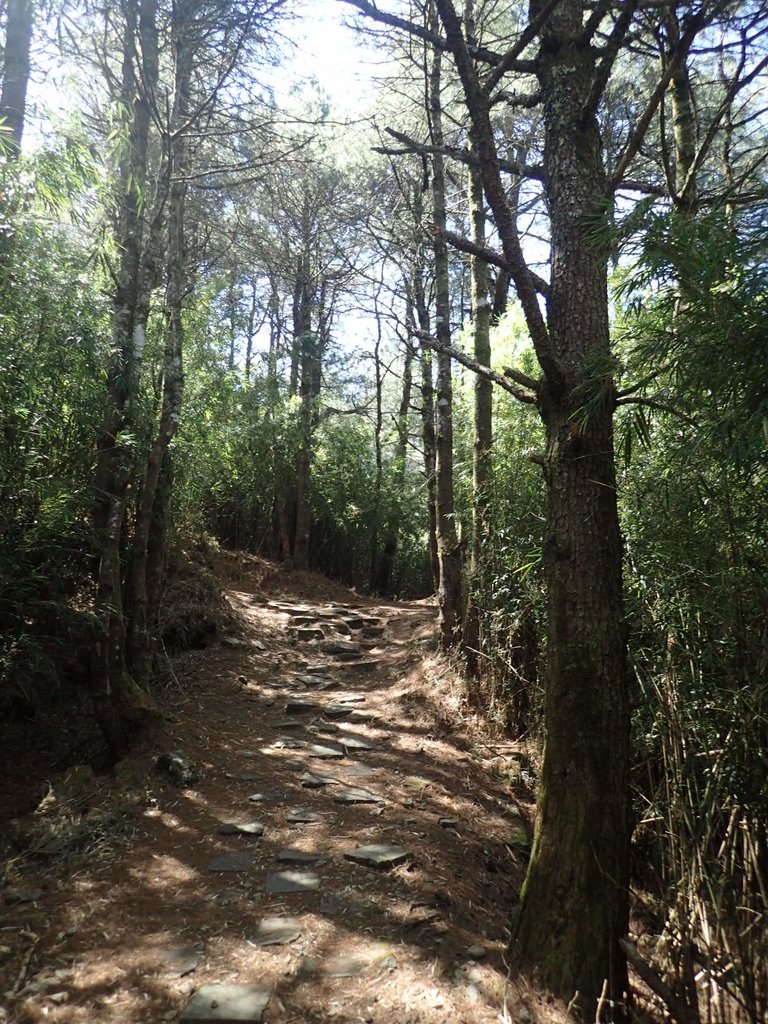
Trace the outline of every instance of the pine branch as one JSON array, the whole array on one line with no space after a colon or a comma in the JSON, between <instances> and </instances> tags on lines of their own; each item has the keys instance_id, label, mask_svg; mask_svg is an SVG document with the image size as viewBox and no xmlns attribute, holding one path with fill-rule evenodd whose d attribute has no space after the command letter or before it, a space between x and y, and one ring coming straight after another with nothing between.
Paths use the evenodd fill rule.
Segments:
<instances>
[{"instance_id":1,"label":"pine branch","mask_svg":"<svg viewBox=\"0 0 768 1024\"><path fill-rule=\"evenodd\" d=\"M447 345L442 345L433 337L426 332L416 330L415 334L424 344L434 351L450 355L453 359L480 376L482 376L496 384L524 404L537 405L538 401L536 395L522 390L510 383L507 377L485 366L455 347Z\"/></svg>"}]
</instances>

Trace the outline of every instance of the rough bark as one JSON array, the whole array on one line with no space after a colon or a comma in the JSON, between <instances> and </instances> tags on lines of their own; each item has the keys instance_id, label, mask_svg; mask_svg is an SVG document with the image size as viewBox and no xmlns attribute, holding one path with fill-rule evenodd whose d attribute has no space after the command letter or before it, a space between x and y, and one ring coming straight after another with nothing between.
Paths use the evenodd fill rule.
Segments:
<instances>
[{"instance_id":1,"label":"rough bark","mask_svg":"<svg viewBox=\"0 0 768 1024\"><path fill-rule=\"evenodd\" d=\"M606 368L610 355L606 255L593 240L609 199L594 108L595 54L579 44L585 10L580 0L561 0L543 30L536 68L543 101L545 193L551 221L552 278L545 322L520 250L517 228L501 184L487 96L476 76L452 0L436 1L467 100L486 193L544 377L537 396L548 439L544 463L548 500L545 552L548 616L545 697L546 737L533 850L514 929L513 944L519 955L537 966L545 983L569 1002L573 999L587 1018L593 1018L599 1004L619 1016L627 988L626 960L619 944L628 928L628 778L629 724L626 643L621 582L621 545L617 512L613 444L614 391L610 379L590 367Z\"/></svg>"},{"instance_id":2,"label":"rough bark","mask_svg":"<svg viewBox=\"0 0 768 1024\"><path fill-rule=\"evenodd\" d=\"M157 608L150 605L148 579L156 570L149 560L150 539L155 520L157 492L164 458L177 431L180 420L183 395L183 335L182 308L186 287L186 251L184 222L186 202L187 142L183 127L189 113L192 66L192 53L185 19L189 17L188 4L177 4L174 38L175 79L174 98L170 123L170 150L167 169L169 183L168 198L167 280L164 307L165 336L163 366L162 404L156 436L151 443L135 520L127 608L129 620L127 643L128 664L135 683L145 688L150 677L156 639L152 627L157 617ZM163 561L162 545L153 544L152 557Z\"/></svg>"},{"instance_id":3,"label":"rough bark","mask_svg":"<svg viewBox=\"0 0 768 1024\"><path fill-rule=\"evenodd\" d=\"M30 71L30 54L34 17L34 0L7 0L6 35L4 48L0 96L0 119L3 125L2 151L7 159L15 162L20 153L25 117L27 93Z\"/></svg>"},{"instance_id":4,"label":"rough bark","mask_svg":"<svg viewBox=\"0 0 768 1024\"><path fill-rule=\"evenodd\" d=\"M462 616L462 557L455 520L453 476L453 428L452 361L450 354L442 349L451 344L450 321L450 289L447 245L440 233L446 229L445 183L444 160L440 151L432 156L432 217L437 230L434 237L435 313L435 337L442 350L437 351L435 438L435 474L436 530L440 572L438 592L439 619L442 647L447 650L454 646L459 638ZM436 149L442 146L443 137L441 99L441 54L435 53L432 59L429 88L431 132Z\"/></svg>"},{"instance_id":5,"label":"rough bark","mask_svg":"<svg viewBox=\"0 0 768 1024\"><path fill-rule=\"evenodd\" d=\"M146 180L150 117L150 106L141 89L133 59L139 28L147 33L154 24L154 0L144 0L139 9L128 4L124 28L122 92L123 109L131 111L125 153L119 170L120 204L118 223L119 264L113 301L113 336L108 382L108 407L98 444L95 516L97 556L95 612L101 626L93 650L91 685L96 716L113 757L125 750L131 728L144 722L150 703L129 675L125 661L125 630L121 550L127 492L133 465L133 455L126 438L132 431L143 335L136 327L142 268L143 224L140 208Z\"/></svg>"},{"instance_id":6,"label":"rough bark","mask_svg":"<svg viewBox=\"0 0 768 1024\"><path fill-rule=\"evenodd\" d=\"M492 405L493 383L478 373L474 380L474 425L472 479L472 529L467 587L468 598L464 624L463 639L468 680L476 680L480 673L480 644L481 550L488 533L488 513L492 435ZM488 264L474 255L470 262L472 301L472 328L474 356L479 365L490 367L491 358L489 289L489 277ZM482 247L485 243L485 219L483 190L479 172L471 168L469 175L469 210L473 241ZM477 686L469 685L469 697L476 704L479 696Z\"/></svg>"}]
</instances>

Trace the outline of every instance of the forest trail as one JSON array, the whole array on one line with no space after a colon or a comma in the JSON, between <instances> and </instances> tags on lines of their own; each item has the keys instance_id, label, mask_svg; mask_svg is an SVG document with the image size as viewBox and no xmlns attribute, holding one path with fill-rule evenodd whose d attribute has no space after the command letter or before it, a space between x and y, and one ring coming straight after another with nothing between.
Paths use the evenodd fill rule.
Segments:
<instances>
[{"instance_id":1,"label":"forest trail","mask_svg":"<svg viewBox=\"0 0 768 1024\"><path fill-rule=\"evenodd\" d=\"M176 719L158 745L123 765L111 792L137 787L133 834L123 847L106 844L61 877L41 875L37 898L2 908L0 983L7 1021L70 1024L146 1024L163 1021L365 1022L391 1024L561 1020L561 1010L508 974L504 955L509 914L525 868L529 809L518 747L492 739L462 713L444 661L434 654L435 608L427 603L373 602L312 574L291 573L249 556L222 556L221 579L239 626L230 635L176 664ZM153 767L159 754L179 751L200 768L200 779L180 788Z\"/></svg>"}]
</instances>

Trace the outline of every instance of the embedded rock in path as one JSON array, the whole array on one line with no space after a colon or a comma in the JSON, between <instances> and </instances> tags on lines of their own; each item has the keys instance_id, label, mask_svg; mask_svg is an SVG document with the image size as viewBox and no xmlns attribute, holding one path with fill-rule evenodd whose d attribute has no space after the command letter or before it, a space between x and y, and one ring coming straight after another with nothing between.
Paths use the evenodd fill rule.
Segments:
<instances>
[{"instance_id":1,"label":"embedded rock in path","mask_svg":"<svg viewBox=\"0 0 768 1024\"><path fill-rule=\"evenodd\" d=\"M346 655L361 657L362 655L358 644L348 641L337 640L326 644L324 648L325 652L335 656Z\"/></svg>"},{"instance_id":2,"label":"embedded rock in path","mask_svg":"<svg viewBox=\"0 0 768 1024\"><path fill-rule=\"evenodd\" d=\"M287 614L291 617L298 617L307 615L312 613L313 610L308 606L296 606L285 605L281 606L277 609Z\"/></svg>"},{"instance_id":3,"label":"embedded rock in path","mask_svg":"<svg viewBox=\"0 0 768 1024\"><path fill-rule=\"evenodd\" d=\"M322 966L321 970L324 975L328 977L343 978L350 977L358 977L363 974L368 965L366 961L351 956L343 955L334 958L326 964Z\"/></svg>"},{"instance_id":4,"label":"embedded rock in path","mask_svg":"<svg viewBox=\"0 0 768 1024\"><path fill-rule=\"evenodd\" d=\"M275 945L286 945L298 939L302 933L301 925L296 919L285 917L276 916L262 919L256 929L253 940L259 946Z\"/></svg>"},{"instance_id":5,"label":"embedded rock in path","mask_svg":"<svg viewBox=\"0 0 768 1024\"><path fill-rule=\"evenodd\" d=\"M385 626L364 626L361 631L362 636L368 639L373 639L382 637L385 632Z\"/></svg>"},{"instance_id":6,"label":"embedded rock in path","mask_svg":"<svg viewBox=\"0 0 768 1024\"><path fill-rule=\"evenodd\" d=\"M338 760L345 758L345 752L341 746L322 744L309 744L305 749L305 753L309 758L328 760Z\"/></svg>"},{"instance_id":7,"label":"embedded rock in path","mask_svg":"<svg viewBox=\"0 0 768 1024\"><path fill-rule=\"evenodd\" d=\"M308 674L315 675L327 675L331 670L331 666L323 663L318 663L320 664L306 665L305 670Z\"/></svg>"},{"instance_id":8,"label":"embedded rock in path","mask_svg":"<svg viewBox=\"0 0 768 1024\"><path fill-rule=\"evenodd\" d=\"M339 634L345 636L351 635L351 629L346 623L342 622L338 622L333 624L332 628Z\"/></svg>"},{"instance_id":9,"label":"embedded rock in path","mask_svg":"<svg viewBox=\"0 0 768 1024\"><path fill-rule=\"evenodd\" d=\"M293 617L292 618L292 625L304 627L305 626L312 626L317 622L316 617L309 615L298 615Z\"/></svg>"},{"instance_id":10,"label":"embedded rock in path","mask_svg":"<svg viewBox=\"0 0 768 1024\"><path fill-rule=\"evenodd\" d=\"M191 759L180 753L174 752L165 752L158 757L155 763L157 768L173 781L177 785L183 788L191 786L200 780L201 776L200 769Z\"/></svg>"},{"instance_id":11,"label":"embedded rock in path","mask_svg":"<svg viewBox=\"0 0 768 1024\"><path fill-rule=\"evenodd\" d=\"M248 822L244 823L232 822L224 822L217 830L218 835L243 835L253 837L259 837L263 835L265 827L264 824L257 822Z\"/></svg>"},{"instance_id":12,"label":"embedded rock in path","mask_svg":"<svg viewBox=\"0 0 768 1024\"><path fill-rule=\"evenodd\" d=\"M338 741L345 750L374 750L376 746L372 743L359 737L348 735L342 735L338 737Z\"/></svg>"},{"instance_id":13,"label":"embedded rock in path","mask_svg":"<svg viewBox=\"0 0 768 1024\"><path fill-rule=\"evenodd\" d=\"M323 717L333 720L339 720L349 717L352 713L352 709L344 704L333 703L325 706L323 710Z\"/></svg>"},{"instance_id":14,"label":"embedded rock in path","mask_svg":"<svg viewBox=\"0 0 768 1024\"><path fill-rule=\"evenodd\" d=\"M261 791L248 795L248 801L257 803L268 802L281 804L286 802L290 797L292 793L288 790L281 789Z\"/></svg>"},{"instance_id":15,"label":"embedded rock in path","mask_svg":"<svg viewBox=\"0 0 768 1024\"><path fill-rule=\"evenodd\" d=\"M285 870L267 876L265 884L265 892L270 895L317 891L320 886L320 878L312 872L307 870Z\"/></svg>"},{"instance_id":16,"label":"embedded rock in path","mask_svg":"<svg viewBox=\"0 0 768 1024\"><path fill-rule=\"evenodd\" d=\"M256 1024L262 1020L262 1014L270 999L270 991L255 985L208 985L202 987L195 995L180 1017L180 1024L196 1021L206 1024L240 1024L244 1022Z\"/></svg>"},{"instance_id":17,"label":"embedded rock in path","mask_svg":"<svg viewBox=\"0 0 768 1024\"><path fill-rule=\"evenodd\" d=\"M438 823L441 827L454 830L458 828L458 820L454 818L443 817L438 820Z\"/></svg>"},{"instance_id":18,"label":"embedded rock in path","mask_svg":"<svg viewBox=\"0 0 768 1024\"><path fill-rule=\"evenodd\" d=\"M298 699L287 703L284 710L286 714L302 714L316 712L320 710L319 706L314 702Z\"/></svg>"},{"instance_id":19,"label":"embedded rock in path","mask_svg":"<svg viewBox=\"0 0 768 1024\"><path fill-rule=\"evenodd\" d=\"M180 977L190 973L196 969L202 956L202 951L195 947L185 947L181 948L168 948L160 951L160 960L162 965L163 973Z\"/></svg>"},{"instance_id":20,"label":"embedded rock in path","mask_svg":"<svg viewBox=\"0 0 768 1024\"><path fill-rule=\"evenodd\" d=\"M334 794L334 802L342 804L379 804L384 803L384 799L381 797L364 789L356 787L343 787Z\"/></svg>"},{"instance_id":21,"label":"embedded rock in path","mask_svg":"<svg viewBox=\"0 0 768 1024\"><path fill-rule=\"evenodd\" d=\"M352 630L356 630L361 629L364 625L362 617L346 615L342 621Z\"/></svg>"},{"instance_id":22,"label":"embedded rock in path","mask_svg":"<svg viewBox=\"0 0 768 1024\"><path fill-rule=\"evenodd\" d=\"M219 873L230 872L244 872L251 869L254 862L251 853L239 853L225 854L216 858L208 864L208 871Z\"/></svg>"},{"instance_id":23,"label":"embedded rock in path","mask_svg":"<svg viewBox=\"0 0 768 1024\"><path fill-rule=\"evenodd\" d=\"M340 781L334 776L320 772L312 772L306 771L300 777L300 783L303 788L318 789L328 785L334 785Z\"/></svg>"},{"instance_id":24,"label":"embedded rock in path","mask_svg":"<svg viewBox=\"0 0 768 1024\"><path fill-rule=\"evenodd\" d=\"M400 847L387 844L373 844L359 847L344 854L345 859L370 867L382 870L388 870L406 862L411 856L410 852Z\"/></svg>"},{"instance_id":25,"label":"embedded rock in path","mask_svg":"<svg viewBox=\"0 0 768 1024\"><path fill-rule=\"evenodd\" d=\"M326 676L307 674L298 677L298 681L304 686L308 688L321 688L327 685L330 681Z\"/></svg>"},{"instance_id":26,"label":"embedded rock in path","mask_svg":"<svg viewBox=\"0 0 768 1024\"><path fill-rule=\"evenodd\" d=\"M286 849L278 852L276 858L279 863L308 864L317 864L326 860L325 854L315 853L291 849Z\"/></svg>"},{"instance_id":27,"label":"embedded rock in path","mask_svg":"<svg viewBox=\"0 0 768 1024\"><path fill-rule=\"evenodd\" d=\"M299 627L296 632L297 639L305 641L318 640L324 639L324 634L321 628Z\"/></svg>"},{"instance_id":28,"label":"embedded rock in path","mask_svg":"<svg viewBox=\"0 0 768 1024\"><path fill-rule=\"evenodd\" d=\"M286 821L290 823L310 824L323 820L321 815L306 808L297 808L288 812L286 816Z\"/></svg>"},{"instance_id":29,"label":"embedded rock in path","mask_svg":"<svg viewBox=\"0 0 768 1024\"><path fill-rule=\"evenodd\" d=\"M331 723L318 720L308 727L310 731L329 735L333 735L339 733L339 727Z\"/></svg>"}]
</instances>

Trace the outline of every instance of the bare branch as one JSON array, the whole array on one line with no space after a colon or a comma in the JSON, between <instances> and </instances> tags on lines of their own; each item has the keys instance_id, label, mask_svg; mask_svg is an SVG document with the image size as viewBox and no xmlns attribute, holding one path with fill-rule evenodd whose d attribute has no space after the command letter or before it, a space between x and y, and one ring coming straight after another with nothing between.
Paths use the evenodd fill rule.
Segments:
<instances>
[{"instance_id":1,"label":"bare branch","mask_svg":"<svg viewBox=\"0 0 768 1024\"><path fill-rule=\"evenodd\" d=\"M699 424L684 412L668 403L654 398L635 395L622 397L616 400L616 406L639 405L651 408L657 411L664 412L672 415L693 427L698 428Z\"/></svg>"},{"instance_id":2,"label":"bare branch","mask_svg":"<svg viewBox=\"0 0 768 1024\"><path fill-rule=\"evenodd\" d=\"M515 386L503 375L485 366L455 347L441 344L425 331L415 330L414 334L424 344L434 351L450 355L453 359L480 376L482 376L496 384L524 404L537 405L538 401L536 395Z\"/></svg>"},{"instance_id":3,"label":"bare branch","mask_svg":"<svg viewBox=\"0 0 768 1024\"><path fill-rule=\"evenodd\" d=\"M439 154L455 159L469 166L480 167L480 160L478 156L468 149L443 145L439 147L425 143L420 143L406 134L391 128L386 128L386 133L398 141L410 152L427 155ZM525 165L518 162L499 159L498 164L501 170L514 175L527 177L543 182L543 168L539 165ZM381 149L374 150L386 154L390 151Z\"/></svg>"},{"instance_id":4,"label":"bare branch","mask_svg":"<svg viewBox=\"0 0 768 1024\"><path fill-rule=\"evenodd\" d=\"M499 82L505 73L513 69L516 62L524 50L533 40L562 0L548 0L536 16L525 28L516 42L490 74L484 83L486 91L490 93Z\"/></svg>"}]
</instances>

